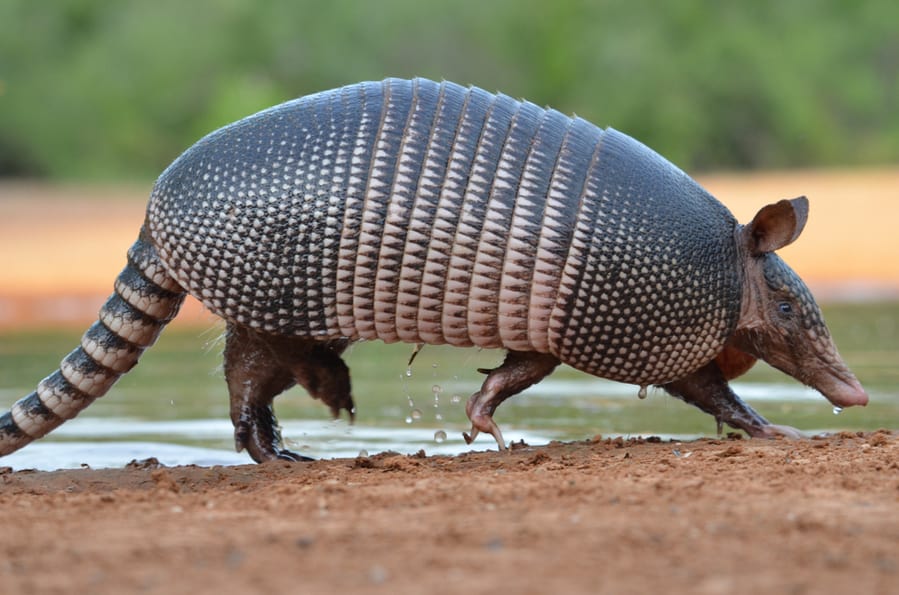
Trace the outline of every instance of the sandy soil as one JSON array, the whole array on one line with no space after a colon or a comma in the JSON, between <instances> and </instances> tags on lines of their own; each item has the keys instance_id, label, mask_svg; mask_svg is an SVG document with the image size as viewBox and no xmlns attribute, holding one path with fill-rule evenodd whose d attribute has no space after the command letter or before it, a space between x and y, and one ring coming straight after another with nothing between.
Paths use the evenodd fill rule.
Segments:
<instances>
[{"instance_id":1,"label":"sandy soil","mask_svg":"<svg viewBox=\"0 0 899 595\"><path fill-rule=\"evenodd\" d=\"M135 463L124 469L1 473L0 507L5 512L0 546L0 586L7 593L389 593L393 594L486 593L899 593L899 434L882 431L801 441L711 440L681 443L596 439L584 442L537 447L519 446L509 454L481 452L449 457L391 455L300 464L274 463L256 466L160 468L151 462Z\"/></svg>"}]
</instances>

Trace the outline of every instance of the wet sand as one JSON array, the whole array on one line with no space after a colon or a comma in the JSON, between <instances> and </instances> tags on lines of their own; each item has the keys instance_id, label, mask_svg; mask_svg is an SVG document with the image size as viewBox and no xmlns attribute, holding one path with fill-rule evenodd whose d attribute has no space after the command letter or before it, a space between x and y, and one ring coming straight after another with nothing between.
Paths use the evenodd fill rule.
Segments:
<instances>
[{"instance_id":1,"label":"wet sand","mask_svg":"<svg viewBox=\"0 0 899 595\"><path fill-rule=\"evenodd\" d=\"M5 513L0 552L0 583L8 593L388 593L393 594L496 593L896 593L899 574L899 434L878 431L802 441L712 440L678 443L615 439L517 448L509 453L485 452L448 457L422 457L391 454L299 464L273 463L255 466L159 468L145 461L122 469L0 473L0 506Z\"/></svg>"}]
</instances>

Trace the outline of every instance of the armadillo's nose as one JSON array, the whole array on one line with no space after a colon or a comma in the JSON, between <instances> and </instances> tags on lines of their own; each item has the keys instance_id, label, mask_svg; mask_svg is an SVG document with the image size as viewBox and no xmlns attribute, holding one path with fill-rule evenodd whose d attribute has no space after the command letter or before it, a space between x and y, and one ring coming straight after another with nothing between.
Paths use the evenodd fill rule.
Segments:
<instances>
[{"instance_id":1,"label":"armadillo's nose","mask_svg":"<svg viewBox=\"0 0 899 595\"><path fill-rule=\"evenodd\" d=\"M864 406L867 404L869 399L868 395L860 383L855 377L844 379L840 379L833 383L826 392L822 391L829 401L837 407Z\"/></svg>"}]
</instances>

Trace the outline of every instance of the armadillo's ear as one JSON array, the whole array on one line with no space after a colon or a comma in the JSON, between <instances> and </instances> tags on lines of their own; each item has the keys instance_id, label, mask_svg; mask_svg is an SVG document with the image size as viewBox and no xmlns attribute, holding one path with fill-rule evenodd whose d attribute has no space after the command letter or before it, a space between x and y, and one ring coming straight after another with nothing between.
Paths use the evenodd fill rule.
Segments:
<instances>
[{"instance_id":1,"label":"armadillo's ear","mask_svg":"<svg viewBox=\"0 0 899 595\"><path fill-rule=\"evenodd\" d=\"M749 252L754 255L772 252L792 243L801 233L807 221L809 208L809 204L807 198L803 196L789 200L782 200L776 203L765 206L757 213L751 223L745 226L743 230L743 240Z\"/></svg>"}]
</instances>

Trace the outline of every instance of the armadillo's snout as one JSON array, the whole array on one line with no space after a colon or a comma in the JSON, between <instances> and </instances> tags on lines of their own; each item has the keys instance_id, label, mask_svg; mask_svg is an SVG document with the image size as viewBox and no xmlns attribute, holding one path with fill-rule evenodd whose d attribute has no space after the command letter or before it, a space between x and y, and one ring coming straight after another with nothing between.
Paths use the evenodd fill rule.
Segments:
<instances>
[{"instance_id":1,"label":"armadillo's snout","mask_svg":"<svg viewBox=\"0 0 899 595\"><path fill-rule=\"evenodd\" d=\"M868 402L869 398L867 393L858 380L853 376L846 378L833 378L832 382L828 382L826 386L819 387L820 392L834 405L838 407L865 406Z\"/></svg>"}]
</instances>

